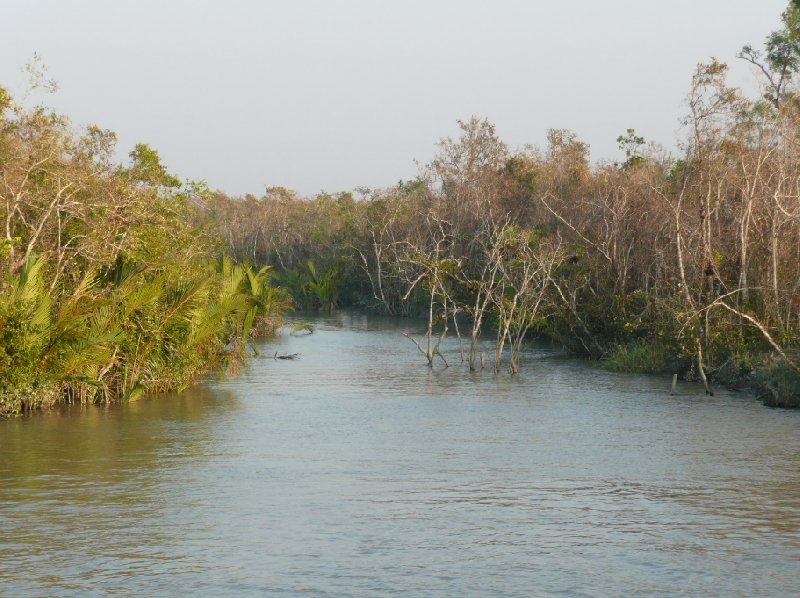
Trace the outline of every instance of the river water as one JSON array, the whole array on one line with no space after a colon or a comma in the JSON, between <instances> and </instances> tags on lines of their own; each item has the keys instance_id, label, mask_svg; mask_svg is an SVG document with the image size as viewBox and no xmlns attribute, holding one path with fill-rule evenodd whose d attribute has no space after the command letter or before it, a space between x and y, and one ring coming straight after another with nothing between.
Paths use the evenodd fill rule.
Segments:
<instances>
[{"instance_id":1,"label":"river water","mask_svg":"<svg viewBox=\"0 0 800 598\"><path fill-rule=\"evenodd\" d=\"M73 408L0 422L0 596L414 596L652 595L785 596L800 594L800 411L770 410L745 394L722 392L707 398L696 385L679 385L677 396L669 396L669 378L611 374L537 344L524 355L521 376L470 374L459 362L454 340L446 353L452 367L429 370L414 346L400 334L410 323L349 313L318 320L313 335L283 336L260 345L261 354L231 378L208 381L183 394L106 407ZM300 352L297 361L273 360L274 352Z\"/></svg>"}]
</instances>

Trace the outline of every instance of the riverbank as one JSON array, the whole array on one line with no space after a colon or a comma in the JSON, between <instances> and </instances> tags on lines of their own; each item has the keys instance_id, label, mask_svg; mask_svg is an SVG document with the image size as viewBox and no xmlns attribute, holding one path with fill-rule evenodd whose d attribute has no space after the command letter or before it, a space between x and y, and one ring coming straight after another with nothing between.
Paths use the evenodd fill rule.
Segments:
<instances>
[{"instance_id":1,"label":"riverbank","mask_svg":"<svg viewBox=\"0 0 800 598\"><path fill-rule=\"evenodd\" d=\"M717 367L705 365L708 378L713 386L720 386L733 390L742 390L753 394L766 405L771 407L795 409L800 407L800 376L782 357L769 353L748 357L746 362L729 359ZM618 372L669 375L676 374L683 380L695 381L699 380L696 362L689 357L678 358L673 349L656 341L642 340L632 344L618 347L605 358L599 360L598 364L606 370Z\"/></svg>"},{"instance_id":2,"label":"riverbank","mask_svg":"<svg viewBox=\"0 0 800 598\"><path fill-rule=\"evenodd\" d=\"M133 400L143 396L184 390L210 369L224 367L235 370L252 350L254 339L273 334L289 304L285 291L271 286L269 269L254 270L246 265L235 265L226 258L213 262L191 264L195 273L172 280L164 267L157 274L130 262L118 261L114 269L87 274L81 289L68 297L51 297L46 289L45 261L35 256L5 288L0 288L0 418L48 408L60 403L105 403Z\"/></svg>"},{"instance_id":3,"label":"riverbank","mask_svg":"<svg viewBox=\"0 0 800 598\"><path fill-rule=\"evenodd\" d=\"M576 131L548 129L545 143L512 149L489 120L475 115L458 121L458 136L442 138L415 178L386 187L304 197L282 187L269 187L261 196L231 197L219 193L202 208L221 228L230 254L275 266L300 307L330 311L336 305L366 305L392 316L425 312L428 322L424 352L429 363L438 358L432 331L463 317L475 325L461 332L469 343L480 325L490 321L499 332L494 354L507 353L505 368L516 370L519 349L526 335L552 336L576 353L615 362L620 369L653 371L661 360L669 362L669 374L712 378L712 383L752 385L769 405L797 406L800 345L800 211L796 201L800 176L800 106L793 76L800 72L800 5L792 1L781 14L763 52L747 44L738 56L756 65L766 95L734 87L728 79L729 66L713 58L688 73L684 126L679 153L669 153L630 128L617 137L621 161L597 161ZM470 349L471 367L479 367Z\"/></svg>"},{"instance_id":4,"label":"riverbank","mask_svg":"<svg viewBox=\"0 0 800 598\"><path fill-rule=\"evenodd\" d=\"M198 207L212 194L203 182L180 180L166 169L156 151L142 143L133 146L126 164L117 164L114 133L92 126L76 131L65 117L45 108L17 105L6 91L0 87L0 209L5 231L0 243L0 418L47 407L59 403L106 403L184 389L209 369L243 360L253 331L267 328L266 323L284 313L291 306L287 292L273 284L271 267L255 268L227 257L215 224L203 219Z\"/></svg>"}]
</instances>

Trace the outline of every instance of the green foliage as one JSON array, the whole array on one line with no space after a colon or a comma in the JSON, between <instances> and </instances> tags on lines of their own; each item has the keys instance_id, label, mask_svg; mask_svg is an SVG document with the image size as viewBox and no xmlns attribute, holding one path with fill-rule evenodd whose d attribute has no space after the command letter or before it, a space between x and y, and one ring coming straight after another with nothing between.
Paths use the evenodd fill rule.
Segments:
<instances>
[{"instance_id":1,"label":"green foliage","mask_svg":"<svg viewBox=\"0 0 800 598\"><path fill-rule=\"evenodd\" d=\"M139 142L129 154L132 164L128 171L129 175L132 180L173 189L181 186L179 179L168 173L166 169L161 163L159 155L157 151L147 145Z\"/></svg>"},{"instance_id":2,"label":"green foliage","mask_svg":"<svg viewBox=\"0 0 800 598\"><path fill-rule=\"evenodd\" d=\"M530 161L526 160L519 156L512 156L506 162L505 169L509 176L519 184L524 189L529 192L535 191L540 173L533 166Z\"/></svg>"},{"instance_id":3,"label":"green foliage","mask_svg":"<svg viewBox=\"0 0 800 598\"><path fill-rule=\"evenodd\" d=\"M233 367L243 358L251 335L271 332L290 302L286 292L272 285L272 268L255 269L219 256L222 245L214 229L198 217L197 207L211 195L205 183L182 184L163 167L156 151L141 143L133 149L129 168L111 163L115 135L93 126L81 137L75 136L64 119L38 108L30 111L14 108L0 130L0 176L15 194L1 196L0 212L9 230L0 245L0 415L8 415L48 405L56 401L91 402L131 399L149 393L183 389L209 368L225 361Z\"/></svg>"},{"instance_id":4,"label":"green foliage","mask_svg":"<svg viewBox=\"0 0 800 598\"><path fill-rule=\"evenodd\" d=\"M412 197L425 191L425 182L418 178L409 181L399 180L397 186L398 191L404 196L408 197Z\"/></svg>"},{"instance_id":5,"label":"green foliage","mask_svg":"<svg viewBox=\"0 0 800 598\"><path fill-rule=\"evenodd\" d=\"M5 111L12 106L12 102L10 94L8 92L4 87L0 86L0 118L2 118Z\"/></svg>"},{"instance_id":6,"label":"green foliage","mask_svg":"<svg viewBox=\"0 0 800 598\"><path fill-rule=\"evenodd\" d=\"M280 277L280 281L289 291L294 300L297 307L301 310L320 310L330 314L336 310L344 272L344 264L340 261L334 261L325 269L319 269L313 260L308 260L306 263L291 270Z\"/></svg>"},{"instance_id":7,"label":"green foliage","mask_svg":"<svg viewBox=\"0 0 800 598\"><path fill-rule=\"evenodd\" d=\"M30 260L0 296L0 395L15 396L35 382L61 388L62 395L70 400L89 401L129 398L143 392L161 392L185 388L201 373L219 361L241 359L257 318L276 318L284 312L286 299L279 290L270 286L269 267L254 272L248 265L235 265L227 258L212 262L196 262L188 272L163 263L157 268L144 267L121 258L101 274L88 274L70 297L62 299L59 309L51 313L49 296L43 284L42 269L45 260L35 257Z\"/></svg>"},{"instance_id":8,"label":"green foliage","mask_svg":"<svg viewBox=\"0 0 800 598\"><path fill-rule=\"evenodd\" d=\"M635 167L645 162L645 158L641 155L642 148L645 144L645 138L637 135L636 136L634 128L628 128L625 135L620 135L616 140L621 151L625 152L626 160L622 165L623 170Z\"/></svg>"},{"instance_id":9,"label":"green foliage","mask_svg":"<svg viewBox=\"0 0 800 598\"><path fill-rule=\"evenodd\" d=\"M0 200L0 211L9 226L0 247L0 410L16 412L54 396L76 400L106 400L183 387L216 362L237 363L245 354L251 334L268 331L290 305L290 294L271 283L276 279L290 292L296 308L332 312L346 300L406 316L425 306L432 327L467 316L497 325L517 348L528 329L551 336L576 352L604 359L603 366L619 371L686 373L700 362L709 375L739 379L754 376L774 404L791 405L799 393L796 375L783 359L763 366L764 355L784 355L800 348L797 249L800 236L793 190L800 175L800 101L794 81L800 66L800 3L792 1L761 52L745 45L740 56L756 66L764 79L765 97L748 99L725 83L727 65L715 60L697 67L688 99L686 152L678 160L642 152L646 141L631 128L616 139L626 158L624 164L591 166L588 146L569 130L551 129L544 149L511 153L488 121L474 117L460 122L461 137L440 142L436 156L418 177L388 189L319 194L306 202L286 188L270 187L263 197L228 198L200 183L179 183L147 144L134 147L128 167L111 166L115 136L95 127L77 139L63 118L42 109L21 112L0 88L0 168L5 188L20 190ZM220 257L223 238L231 258Z\"/></svg>"},{"instance_id":10,"label":"green foliage","mask_svg":"<svg viewBox=\"0 0 800 598\"><path fill-rule=\"evenodd\" d=\"M772 359L756 371L754 377L759 389L759 395L765 404L776 407L788 407L795 408L800 407L800 373L794 370L784 362L776 359Z\"/></svg>"},{"instance_id":11,"label":"green foliage","mask_svg":"<svg viewBox=\"0 0 800 598\"><path fill-rule=\"evenodd\" d=\"M634 373L667 374L675 372L677 367L674 349L663 343L651 340L640 340L627 345L617 346L610 355L599 362L602 367L611 371Z\"/></svg>"},{"instance_id":12,"label":"green foliage","mask_svg":"<svg viewBox=\"0 0 800 598\"><path fill-rule=\"evenodd\" d=\"M780 106L786 93L787 85L800 70L800 6L792 0L782 15L782 28L770 33L765 40L763 53L749 45L745 45L739 53L739 57L744 59L758 67L765 78L768 85L769 91L765 96L776 108Z\"/></svg>"}]
</instances>

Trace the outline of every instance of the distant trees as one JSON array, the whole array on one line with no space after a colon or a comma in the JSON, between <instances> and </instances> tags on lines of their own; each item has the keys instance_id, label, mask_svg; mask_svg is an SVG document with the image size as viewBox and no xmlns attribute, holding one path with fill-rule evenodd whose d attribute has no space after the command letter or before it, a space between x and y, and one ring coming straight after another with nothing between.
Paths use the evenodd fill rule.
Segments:
<instances>
[{"instance_id":1,"label":"distant trees","mask_svg":"<svg viewBox=\"0 0 800 598\"><path fill-rule=\"evenodd\" d=\"M765 83L765 97L747 98L726 83L727 65L715 60L697 66L689 89L682 156L670 158L631 129L617 139L625 161L590 167L588 146L573 132L559 128L548 131L546 148L510 151L487 120L474 117L460 122L461 136L442 140L432 161L421 169L419 179L382 190L361 190L361 201L344 194L301 200L285 190L239 201L216 195L206 210L220 225L234 255L277 267L286 277L302 270L309 259L325 271L333 265L340 269L341 301L365 305L388 314L423 314L426 322L423 340L414 339L430 366L438 359L445 334L464 331L469 348L463 360L474 370L485 365L480 339L490 327L494 336L491 367L518 371L523 340L531 330L554 337L573 350L611 361L624 354L627 367L681 371L690 376L742 379L760 368L794 368L800 346L800 111L794 85L799 59L797 5L792 2L783 16L782 29L768 37L763 53L746 46L740 55L758 68ZM784 389L770 392L778 403L793 393Z\"/></svg>"},{"instance_id":2,"label":"distant trees","mask_svg":"<svg viewBox=\"0 0 800 598\"><path fill-rule=\"evenodd\" d=\"M800 405L800 97L795 83L800 66L800 4L792 0L761 51L745 45L739 56L754 66L764 84L761 97L749 98L727 84L727 65L713 59L696 67L689 86L681 156L669 157L631 129L617 138L624 162L591 166L588 145L569 129L551 129L544 149L509 150L488 120L475 117L459 122L460 135L441 140L433 157L416 178L387 189L367 189L303 198L282 187L268 188L262 197L233 198L171 175L153 148L136 144L125 165L114 164L115 134L94 126L76 134L65 118L42 108L24 109L0 87L0 415L60 400L101 401L184 387L209 366L225 360L235 364L245 353L252 330L267 330L291 300L300 308L332 312L341 304L356 304L392 315L422 315L423 335L408 334L429 365L448 364L442 347L451 331L470 345L459 357L472 371L485 367L488 351L493 371L519 372L524 339L534 332L554 338L573 351L603 359L618 369L681 372L687 376L738 382L756 379L768 403ZM36 85L52 86L39 69L31 68Z\"/></svg>"}]
</instances>

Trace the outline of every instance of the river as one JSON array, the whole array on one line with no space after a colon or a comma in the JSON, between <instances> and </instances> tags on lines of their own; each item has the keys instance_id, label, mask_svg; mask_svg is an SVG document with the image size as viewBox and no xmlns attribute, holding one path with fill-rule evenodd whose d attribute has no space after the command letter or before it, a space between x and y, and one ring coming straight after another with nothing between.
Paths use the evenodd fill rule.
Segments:
<instances>
[{"instance_id":1,"label":"river","mask_svg":"<svg viewBox=\"0 0 800 598\"><path fill-rule=\"evenodd\" d=\"M455 340L448 345L449 368L428 369L414 346L400 334L409 322L345 313L315 321L315 333L304 336L283 335L260 345L261 352L234 376L207 380L186 393L113 406L71 408L0 422L0 596L390 596L680 595L773 596L800 594L800 411L769 410L749 395L722 391L708 398L697 385L679 384L676 397L669 394L670 379L604 372L546 345L532 344L524 355L519 377L469 372L459 361ZM274 352L300 352L298 360L273 360Z\"/></svg>"}]
</instances>

